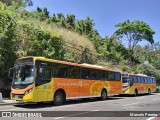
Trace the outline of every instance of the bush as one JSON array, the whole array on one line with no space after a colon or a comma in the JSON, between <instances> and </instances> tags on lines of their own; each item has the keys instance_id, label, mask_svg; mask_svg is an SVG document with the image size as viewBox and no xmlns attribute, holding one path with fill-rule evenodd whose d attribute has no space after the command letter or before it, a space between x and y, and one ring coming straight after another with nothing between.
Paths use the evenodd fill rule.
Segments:
<instances>
[{"instance_id":1,"label":"bush","mask_svg":"<svg viewBox=\"0 0 160 120\"><path fill-rule=\"evenodd\" d=\"M157 86L156 88L156 92L160 92L160 86Z\"/></svg>"}]
</instances>

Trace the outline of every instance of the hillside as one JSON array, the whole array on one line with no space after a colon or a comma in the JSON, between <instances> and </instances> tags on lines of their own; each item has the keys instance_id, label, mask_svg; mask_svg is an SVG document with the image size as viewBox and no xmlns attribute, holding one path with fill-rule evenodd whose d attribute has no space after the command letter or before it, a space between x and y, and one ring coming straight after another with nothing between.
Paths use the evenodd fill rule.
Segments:
<instances>
[{"instance_id":1,"label":"hillside","mask_svg":"<svg viewBox=\"0 0 160 120\"><path fill-rule=\"evenodd\" d=\"M117 31L110 37L106 36L105 38L102 38L94 27L95 24L92 19L88 17L84 20L77 20L75 15L63 15L62 13L54 14L53 16L49 16L49 11L45 8L37 8L37 11L30 12L24 11L21 13L16 13L16 10L22 5L17 3L8 6L5 4L0 2L0 15L3 17L0 17L0 31L1 35L0 54L0 77L3 78L6 76L9 68L13 67L14 61L18 58L24 56L41 56L50 58L54 59L63 60L80 63L88 63L100 65L113 69L119 70L123 72L136 73L141 73L153 76L155 76L159 81L160 77L160 71L158 66L160 53L160 48L158 43L153 44L149 44L143 47L137 44L134 49L130 49L129 47L125 47L122 43L122 39L117 35L122 31ZM140 24L144 22L135 21L134 23ZM125 24L129 24L133 22L129 21ZM12 20L13 16L15 16L12 22L9 22ZM148 64L144 64L146 60ZM116 26L121 26L121 23Z\"/></svg>"}]
</instances>

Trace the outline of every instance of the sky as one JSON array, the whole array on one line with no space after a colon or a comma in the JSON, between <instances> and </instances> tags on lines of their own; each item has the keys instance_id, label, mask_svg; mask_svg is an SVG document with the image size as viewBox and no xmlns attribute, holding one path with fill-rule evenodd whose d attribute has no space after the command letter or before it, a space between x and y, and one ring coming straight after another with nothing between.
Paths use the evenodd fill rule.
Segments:
<instances>
[{"instance_id":1,"label":"sky","mask_svg":"<svg viewBox=\"0 0 160 120\"><path fill-rule=\"evenodd\" d=\"M155 42L160 41L160 6L160 0L32 0L33 2L33 6L31 7L26 7L27 10L30 11L36 10L37 6L41 7L39 8L47 7L48 11L49 11L51 16L55 13L63 13L64 15L69 14L74 14L78 20L83 19L84 19L88 16L92 19L95 24L94 28L97 29L101 37L110 36L119 28L114 27L116 26L114 25L120 22L123 22L129 19L130 21L137 20L143 21L149 25L155 32L154 37L153 35L154 39ZM140 43L143 44L145 43Z\"/></svg>"}]
</instances>

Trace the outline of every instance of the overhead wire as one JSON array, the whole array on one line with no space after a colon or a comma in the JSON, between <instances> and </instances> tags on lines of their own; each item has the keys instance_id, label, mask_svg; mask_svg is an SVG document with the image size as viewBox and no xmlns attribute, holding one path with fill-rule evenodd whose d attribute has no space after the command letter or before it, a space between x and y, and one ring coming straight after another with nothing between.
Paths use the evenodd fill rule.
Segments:
<instances>
[{"instance_id":1,"label":"overhead wire","mask_svg":"<svg viewBox=\"0 0 160 120\"><path fill-rule=\"evenodd\" d=\"M84 50L88 49L88 47L86 47L82 49L83 48L75 44L73 44L69 42L63 40L63 44L62 42L63 46L74 49L74 50L81 51L83 53L85 51L85 53L86 53L91 56L97 57L98 53L95 53L95 51L91 53L92 52L87 51ZM60 6L59 8L66 12L70 12L68 10L62 9ZM52 4L48 4L46 1L45 4L47 3L47 6L50 6L52 8L54 7L50 5ZM75 52L75 54L81 55L83 54L80 54L77 52ZM24 18L27 22L29 20L25 18ZM52 1L51 3L53 4ZM54 5L55 5L55 4L54 3ZM56 6L57 6L57 5L56 4ZM33 18L33 17L32 16L32 18ZM35 19L35 18L34 17L34 19ZM35 20L35 22L36 22L36 21ZM34 29L34 26L33 27ZM76 47L75 48L75 46L76 46ZM77 49L77 47L78 47L78 48ZM79 48L80 48L80 49L79 50Z\"/></svg>"}]
</instances>

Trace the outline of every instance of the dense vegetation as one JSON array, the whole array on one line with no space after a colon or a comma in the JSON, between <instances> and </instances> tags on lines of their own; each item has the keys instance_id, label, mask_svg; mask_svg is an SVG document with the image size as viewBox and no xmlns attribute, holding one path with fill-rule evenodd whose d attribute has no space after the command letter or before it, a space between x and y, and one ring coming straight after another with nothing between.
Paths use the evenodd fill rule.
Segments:
<instances>
[{"instance_id":1,"label":"dense vegetation","mask_svg":"<svg viewBox=\"0 0 160 120\"><path fill-rule=\"evenodd\" d=\"M91 18L87 17L83 20L77 20L75 15L71 14L65 15L61 13L50 15L47 8L37 8L37 10L32 12L24 11L22 13L18 13L17 10L20 6L26 5L22 2L12 2L12 3L8 0L7 4L0 2L0 78L5 77L9 68L13 67L14 61L18 58L24 56L42 56L55 59L63 60L80 63L88 63L102 65L107 67L124 71L131 73L142 73L153 76L160 80L160 42L154 43L153 37L154 31L145 22L137 20L132 21L128 20L125 21L116 25L117 31L110 37L106 36L105 38L102 38L94 27L95 24ZM148 41L148 45L144 46L138 45L138 42L145 40ZM127 39L128 46L124 46L122 42L126 37ZM27 3L32 4L31 0L26 0Z\"/></svg>"}]
</instances>

